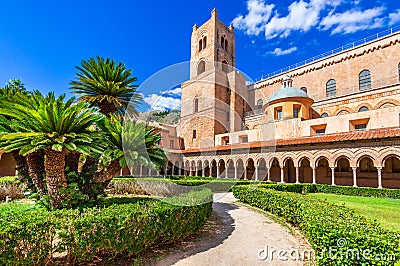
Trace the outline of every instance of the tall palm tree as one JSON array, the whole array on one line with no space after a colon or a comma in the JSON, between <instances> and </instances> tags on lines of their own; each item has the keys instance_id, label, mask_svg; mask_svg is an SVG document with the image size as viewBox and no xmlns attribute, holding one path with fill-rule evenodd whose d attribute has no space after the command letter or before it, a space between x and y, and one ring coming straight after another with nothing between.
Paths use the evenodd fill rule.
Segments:
<instances>
[{"instance_id":1,"label":"tall palm tree","mask_svg":"<svg viewBox=\"0 0 400 266\"><path fill-rule=\"evenodd\" d=\"M81 66L77 66L78 73L76 73L76 79L70 83L72 91L76 94L80 96L79 100L88 102L92 105L99 107L100 111L101 112L106 115L120 111L127 107L129 103L131 108L136 112L136 108L142 98L141 94L137 93L137 85L132 84L137 81L137 77L132 76L132 69L126 69L125 65L121 62L117 64L116 61L110 59L97 56L97 57L82 61Z\"/></svg>"},{"instance_id":2,"label":"tall palm tree","mask_svg":"<svg viewBox=\"0 0 400 266\"><path fill-rule=\"evenodd\" d=\"M57 99L52 92L45 97L36 92L35 96L30 96L22 97L18 100L12 101L0 100L0 114L15 118L14 133L0 134L0 148L7 151L20 150L20 154L25 156L40 150L44 150L45 156L44 166L46 174L46 185L52 208L62 208L64 202L68 202L69 198L65 173L65 156L68 151L74 151L88 155L94 151L101 152L101 148L95 140L101 137L99 132L93 131L92 126L104 117L96 112L92 108L88 108L85 103L74 103L74 98L65 102L65 94ZM36 110L23 103L29 102L35 102L37 106Z\"/></svg>"},{"instance_id":3,"label":"tall palm tree","mask_svg":"<svg viewBox=\"0 0 400 266\"><path fill-rule=\"evenodd\" d=\"M129 119L122 122L120 117L111 114L109 119L108 117L98 125L102 132L106 134L109 145L107 150L103 154L102 158L103 165L107 166L102 171L98 171L93 177L93 181L103 183L104 187L106 187L112 179L120 170L128 165L131 166L135 166L141 164L150 168L155 168L164 166L167 160L166 154L163 148L159 145L161 138L160 132L153 127L140 122Z\"/></svg>"}]
</instances>

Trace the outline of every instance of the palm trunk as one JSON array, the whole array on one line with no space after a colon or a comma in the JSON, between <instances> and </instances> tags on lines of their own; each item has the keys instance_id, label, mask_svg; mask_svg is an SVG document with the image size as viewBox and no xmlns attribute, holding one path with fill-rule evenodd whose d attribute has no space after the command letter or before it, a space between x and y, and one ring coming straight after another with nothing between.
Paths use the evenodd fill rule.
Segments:
<instances>
[{"instance_id":1,"label":"palm trunk","mask_svg":"<svg viewBox=\"0 0 400 266\"><path fill-rule=\"evenodd\" d=\"M108 117L110 113L115 113L117 110L115 106L107 101L108 100L103 100L97 104L99 108L101 113L102 113Z\"/></svg>"},{"instance_id":2,"label":"palm trunk","mask_svg":"<svg viewBox=\"0 0 400 266\"><path fill-rule=\"evenodd\" d=\"M16 170L18 171L18 175L21 179L25 179L29 176L28 167L26 159L26 157L19 154L19 151L13 151L12 154L14 159L16 163Z\"/></svg>"},{"instance_id":3,"label":"palm trunk","mask_svg":"<svg viewBox=\"0 0 400 266\"><path fill-rule=\"evenodd\" d=\"M106 188L113 178L118 174L121 169L121 167L118 159L111 162L111 163L107 168L99 172L97 172L93 175L92 180L97 183L101 183L103 184L103 188Z\"/></svg>"},{"instance_id":4,"label":"palm trunk","mask_svg":"<svg viewBox=\"0 0 400 266\"><path fill-rule=\"evenodd\" d=\"M45 153L44 150L38 150L38 151L31 153L26 156L26 160L28 165L28 171L33 183L35 186L38 193L42 196L43 196L47 193L46 192L43 180L45 176L44 159L45 161L44 157Z\"/></svg>"},{"instance_id":5,"label":"palm trunk","mask_svg":"<svg viewBox=\"0 0 400 266\"><path fill-rule=\"evenodd\" d=\"M67 190L67 183L65 175L65 159L66 153L64 148L63 151L56 151L50 148L46 150L45 164L46 178L46 182L52 208L54 209L58 209L66 205L69 206L69 194Z\"/></svg>"},{"instance_id":6,"label":"palm trunk","mask_svg":"<svg viewBox=\"0 0 400 266\"><path fill-rule=\"evenodd\" d=\"M68 178L68 176L70 173L75 172L77 176L78 172L78 168L79 164L80 153L76 152L70 152L66 155L65 159L65 163L66 169L65 173ZM74 181L76 181L75 179Z\"/></svg>"}]
</instances>

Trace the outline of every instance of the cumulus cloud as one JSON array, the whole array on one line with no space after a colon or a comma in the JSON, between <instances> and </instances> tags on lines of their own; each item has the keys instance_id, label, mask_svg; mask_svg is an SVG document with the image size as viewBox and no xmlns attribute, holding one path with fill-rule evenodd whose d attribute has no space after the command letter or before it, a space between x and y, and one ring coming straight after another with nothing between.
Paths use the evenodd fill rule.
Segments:
<instances>
[{"instance_id":1,"label":"cumulus cloud","mask_svg":"<svg viewBox=\"0 0 400 266\"><path fill-rule=\"evenodd\" d=\"M280 49L282 48L277 48L273 51L267 52L267 54L272 54L278 56L285 55L295 52L297 49L297 47L292 47L285 50Z\"/></svg>"},{"instance_id":2,"label":"cumulus cloud","mask_svg":"<svg viewBox=\"0 0 400 266\"><path fill-rule=\"evenodd\" d=\"M246 16L240 15L233 20L232 23L237 29L245 30L247 34L252 35L258 35L263 29L264 25L269 19L271 15L273 9L275 5L271 4L270 5L266 4L263 0L249 0L247 3L247 9L249 13Z\"/></svg>"},{"instance_id":3,"label":"cumulus cloud","mask_svg":"<svg viewBox=\"0 0 400 266\"><path fill-rule=\"evenodd\" d=\"M152 110L158 110L162 111L169 110L175 110L180 109L181 104L181 100L180 98L182 89L180 88L176 88L174 89L173 89L161 92L160 95L156 94L152 94L144 97L144 102L146 102L150 106Z\"/></svg>"},{"instance_id":4,"label":"cumulus cloud","mask_svg":"<svg viewBox=\"0 0 400 266\"><path fill-rule=\"evenodd\" d=\"M240 15L235 18L232 23L239 29L244 31L249 35L254 35L258 36L260 33L264 33L266 39L272 39L278 37L283 38L288 37L293 31L307 32L314 28L325 30L331 30L331 34L342 33L352 33L361 30L382 27L390 20L389 23L393 24L400 21L400 9L389 15L389 18L381 18L385 8L379 7L363 10L354 8L342 13L337 13L337 7L342 6L346 4L352 7L359 5L360 1L340 0L294 0L287 8L287 14L281 15L274 4L267 3L267 0L247 0L247 6L248 13L245 15Z\"/></svg>"},{"instance_id":5,"label":"cumulus cloud","mask_svg":"<svg viewBox=\"0 0 400 266\"><path fill-rule=\"evenodd\" d=\"M397 9L396 12L392 13L389 14L389 25L392 25L400 21L400 9Z\"/></svg>"},{"instance_id":6,"label":"cumulus cloud","mask_svg":"<svg viewBox=\"0 0 400 266\"><path fill-rule=\"evenodd\" d=\"M360 30L378 28L384 26L384 19L378 17L384 12L385 8L383 7L378 7L376 8L368 9L363 11L357 10L349 10L343 13L330 14L321 21L321 25L323 30L328 30L332 28L332 34L341 33L353 33Z\"/></svg>"}]
</instances>

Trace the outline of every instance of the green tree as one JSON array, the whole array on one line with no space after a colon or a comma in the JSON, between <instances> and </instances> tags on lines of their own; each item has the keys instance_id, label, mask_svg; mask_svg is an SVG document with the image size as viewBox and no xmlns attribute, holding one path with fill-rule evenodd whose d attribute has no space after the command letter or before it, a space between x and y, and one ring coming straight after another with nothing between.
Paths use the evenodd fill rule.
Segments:
<instances>
[{"instance_id":1,"label":"green tree","mask_svg":"<svg viewBox=\"0 0 400 266\"><path fill-rule=\"evenodd\" d=\"M116 61L110 59L97 56L97 57L82 61L81 66L77 66L78 73L76 73L76 79L70 83L72 91L76 94L80 96L79 100L87 102L94 106L97 106L103 114L107 115L121 111L126 107L127 109L129 102L133 112L136 112L136 108L142 99L142 95L137 92L137 86L132 83L137 82L137 77L132 76L132 69L126 69L125 65L121 62L117 64Z\"/></svg>"},{"instance_id":2,"label":"green tree","mask_svg":"<svg viewBox=\"0 0 400 266\"><path fill-rule=\"evenodd\" d=\"M94 182L102 183L105 188L112 179L120 170L128 165L134 167L140 164L153 169L159 169L165 165L167 158L165 151L159 144L161 140L161 134L157 129L144 123L129 119L122 122L119 116L111 114L110 117L99 123L99 129L106 135L108 146L101 159L101 165L104 165L103 170L96 173L93 177Z\"/></svg>"},{"instance_id":3,"label":"green tree","mask_svg":"<svg viewBox=\"0 0 400 266\"><path fill-rule=\"evenodd\" d=\"M13 128L14 132L0 135L0 148L8 152L15 150L19 150L21 155L25 156L43 150L45 155L44 166L46 177L46 185L52 208L61 208L64 202L68 203L69 199L67 188L67 182L65 174L65 158L67 153L72 152L76 152L87 155L96 152L100 153L102 148L97 140L101 138L101 134L93 129L94 124L104 118L98 113L84 103L75 103L73 98L65 102L65 94L57 99L52 92L44 98L39 92L33 95L23 95L11 101L4 100L0 100L0 114L14 118ZM28 160L28 165L39 160ZM32 109L32 104L36 107Z\"/></svg>"}]
</instances>

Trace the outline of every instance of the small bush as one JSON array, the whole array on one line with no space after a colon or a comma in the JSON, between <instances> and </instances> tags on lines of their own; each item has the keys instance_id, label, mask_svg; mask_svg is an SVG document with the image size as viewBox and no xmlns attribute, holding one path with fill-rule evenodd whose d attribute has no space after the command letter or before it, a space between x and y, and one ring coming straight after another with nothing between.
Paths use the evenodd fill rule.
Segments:
<instances>
[{"instance_id":1,"label":"small bush","mask_svg":"<svg viewBox=\"0 0 400 266\"><path fill-rule=\"evenodd\" d=\"M295 193L277 191L264 188L251 189L246 186L238 186L233 188L233 192L235 197L246 203L277 215L281 217L294 226L299 228L314 248L318 265L393 265L395 261L382 261L376 258L381 254L395 254L397 259L400 258L400 234L388 231L379 226L377 222L371 221L349 209L303 195ZM357 250L361 253L359 258L346 254L350 250ZM348 241L344 247L338 247L339 238ZM337 256L330 256L329 251L333 248L338 250L332 254ZM366 250L370 250L370 254L364 257L362 253Z\"/></svg>"},{"instance_id":2,"label":"small bush","mask_svg":"<svg viewBox=\"0 0 400 266\"><path fill-rule=\"evenodd\" d=\"M20 199L25 197L24 192L27 188L26 184L22 183L14 176L10 176L8 177L0 177L0 201L5 201L7 195L8 196L12 198L10 199Z\"/></svg>"}]
</instances>

